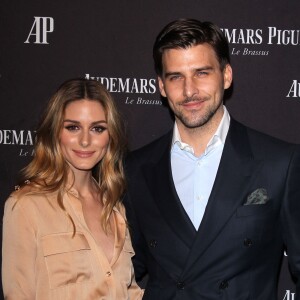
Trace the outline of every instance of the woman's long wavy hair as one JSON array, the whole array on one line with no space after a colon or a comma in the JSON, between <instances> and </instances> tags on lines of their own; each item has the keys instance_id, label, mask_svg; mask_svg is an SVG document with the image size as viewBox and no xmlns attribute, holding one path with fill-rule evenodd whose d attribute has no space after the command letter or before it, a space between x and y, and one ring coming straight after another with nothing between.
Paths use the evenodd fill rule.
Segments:
<instances>
[{"instance_id":1,"label":"woman's long wavy hair","mask_svg":"<svg viewBox=\"0 0 300 300\"><path fill-rule=\"evenodd\" d=\"M103 158L93 169L93 176L99 184L100 198L103 204L103 212L101 218L102 226L106 233L109 228L109 218L112 212L114 206L119 207L121 198L125 187L125 182L123 166L123 157L126 147L124 127L111 95L102 84L95 80L77 79L73 79L63 83L51 98L46 109L43 117L38 127L34 150L35 154L33 159L22 171L22 182L29 180L31 184L38 193L43 192L58 192L57 199L60 207L66 212L63 202L63 196L66 191L68 176L70 169L65 159L62 154L59 140L66 106L71 102L83 99L98 101L102 106L106 115L109 138L109 143L106 154ZM75 231L75 224L69 215L68 215L72 222Z\"/></svg>"}]
</instances>

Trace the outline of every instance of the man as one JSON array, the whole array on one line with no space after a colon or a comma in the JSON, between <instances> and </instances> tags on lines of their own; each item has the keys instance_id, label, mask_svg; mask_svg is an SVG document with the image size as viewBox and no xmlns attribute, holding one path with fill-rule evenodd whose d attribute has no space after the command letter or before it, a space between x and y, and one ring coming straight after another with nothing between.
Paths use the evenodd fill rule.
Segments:
<instances>
[{"instance_id":1,"label":"man","mask_svg":"<svg viewBox=\"0 0 300 300\"><path fill-rule=\"evenodd\" d=\"M128 192L125 198L135 254L134 261L136 276L138 280L148 273L148 281L143 299L156 300L189 299L272 300L277 298L277 280L284 244L286 245L292 274L298 279L300 271L300 158L298 147L281 141L245 127L231 117L223 104L223 92L230 87L232 82L232 70L230 64L228 43L219 28L211 23L188 19L180 19L167 25L158 36L154 45L153 54L161 95L166 98L175 117L174 129L164 136L139 150L133 152L127 160ZM298 282L296 297L300 300L300 291Z\"/></svg>"}]
</instances>

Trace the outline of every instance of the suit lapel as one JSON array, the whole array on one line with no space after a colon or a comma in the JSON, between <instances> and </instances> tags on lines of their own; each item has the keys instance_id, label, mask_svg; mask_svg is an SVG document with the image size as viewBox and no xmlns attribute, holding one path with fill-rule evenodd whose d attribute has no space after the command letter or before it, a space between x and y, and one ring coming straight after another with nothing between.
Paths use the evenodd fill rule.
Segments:
<instances>
[{"instance_id":1,"label":"suit lapel","mask_svg":"<svg viewBox=\"0 0 300 300\"><path fill-rule=\"evenodd\" d=\"M186 273L194 265L196 261L210 245L222 230L226 223L235 211L245 197L247 186L250 182L250 178L255 172L255 165L258 166L260 164L254 162L245 127L232 120L225 144L222 156L212 191L201 223L195 240L190 253L185 269Z\"/></svg>"},{"instance_id":2,"label":"suit lapel","mask_svg":"<svg viewBox=\"0 0 300 300\"><path fill-rule=\"evenodd\" d=\"M155 201L163 217L172 229L187 246L191 248L197 232L185 211L177 195L174 185L171 172L170 153L170 143L168 139L168 142L163 149L160 159L155 163L149 164L144 166L142 171L143 171L149 190Z\"/></svg>"}]
</instances>

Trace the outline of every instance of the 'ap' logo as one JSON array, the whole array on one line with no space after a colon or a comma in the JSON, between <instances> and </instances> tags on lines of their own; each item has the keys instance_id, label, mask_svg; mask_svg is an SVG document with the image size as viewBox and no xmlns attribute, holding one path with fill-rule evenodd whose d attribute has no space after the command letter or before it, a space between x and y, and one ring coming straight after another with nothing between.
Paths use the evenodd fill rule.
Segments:
<instances>
[{"instance_id":1,"label":"'ap' logo","mask_svg":"<svg viewBox=\"0 0 300 300\"><path fill-rule=\"evenodd\" d=\"M283 299L284 300L295 300L296 298L295 297L295 293L293 293L289 290L286 290L286 293Z\"/></svg>"},{"instance_id":2,"label":"'ap' logo","mask_svg":"<svg viewBox=\"0 0 300 300\"><path fill-rule=\"evenodd\" d=\"M26 41L23 43L30 43L29 39L30 40L32 36L35 36L35 40L34 43L37 44L49 44L47 41L47 34L53 32L54 30L54 19L51 17L34 17L34 22L32 26Z\"/></svg>"}]
</instances>

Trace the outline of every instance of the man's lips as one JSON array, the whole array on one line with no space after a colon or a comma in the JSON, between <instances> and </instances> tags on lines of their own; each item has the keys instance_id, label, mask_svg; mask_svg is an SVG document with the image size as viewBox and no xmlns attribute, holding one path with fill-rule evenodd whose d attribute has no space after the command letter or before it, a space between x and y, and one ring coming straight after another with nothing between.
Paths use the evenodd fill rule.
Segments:
<instances>
[{"instance_id":1,"label":"man's lips","mask_svg":"<svg viewBox=\"0 0 300 300\"><path fill-rule=\"evenodd\" d=\"M200 101L191 101L182 103L181 106L182 106L187 109L198 109L202 107L204 102L206 101L202 101L202 100Z\"/></svg>"},{"instance_id":2,"label":"man's lips","mask_svg":"<svg viewBox=\"0 0 300 300\"><path fill-rule=\"evenodd\" d=\"M73 150L73 151L78 157L85 158L91 157L94 153L94 151L87 151Z\"/></svg>"}]
</instances>

